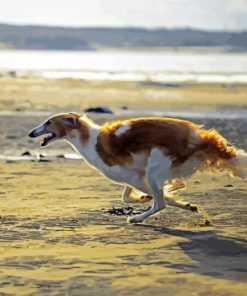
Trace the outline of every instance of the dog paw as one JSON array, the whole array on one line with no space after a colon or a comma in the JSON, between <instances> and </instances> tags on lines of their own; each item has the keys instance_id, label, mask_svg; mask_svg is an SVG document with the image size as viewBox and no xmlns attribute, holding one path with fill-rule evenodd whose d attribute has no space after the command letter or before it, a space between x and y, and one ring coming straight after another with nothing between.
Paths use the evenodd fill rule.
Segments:
<instances>
[{"instance_id":1,"label":"dog paw","mask_svg":"<svg viewBox=\"0 0 247 296\"><path fill-rule=\"evenodd\" d=\"M153 199L152 196L147 195L143 195L142 197L141 195L140 202L141 203L145 203L149 202Z\"/></svg>"},{"instance_id":2,"label":"dog paw","mask_svg":"<svg viewBox=\"0 0 247 296\"><path fill-rule=\"evenodd\" d=\"M143 219L137 216L132 216L134 217L129 217L127 220L128 223L135 224L140 223L144 220Z\"/></svg>"},{"instance_id":3,"label":"dog paw","mask_svg":"<svg viewBox=\"0 0 247 296\"><path fill-rule=\"evenodd\" d=\"M189 204L186 204L186 206L190 211L194 212L198 212L198 210L197 206Z\"/></svg>"}]
</instances>

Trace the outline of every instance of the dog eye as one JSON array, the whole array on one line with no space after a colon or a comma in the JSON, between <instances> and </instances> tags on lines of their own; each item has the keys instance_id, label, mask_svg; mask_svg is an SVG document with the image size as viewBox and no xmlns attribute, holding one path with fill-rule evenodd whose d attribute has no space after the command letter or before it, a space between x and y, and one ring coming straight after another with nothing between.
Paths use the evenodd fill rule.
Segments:
<instances>
[{"instance_id":1,"label":"dog eye","mask_svg":"<svg viewBox=\"0 0 247 296\"><path fill-rule=\"evenodd\" d=\"M49 120L44 124L48 126L51 124L51 121Z\"/></svg>"}]
</instances>

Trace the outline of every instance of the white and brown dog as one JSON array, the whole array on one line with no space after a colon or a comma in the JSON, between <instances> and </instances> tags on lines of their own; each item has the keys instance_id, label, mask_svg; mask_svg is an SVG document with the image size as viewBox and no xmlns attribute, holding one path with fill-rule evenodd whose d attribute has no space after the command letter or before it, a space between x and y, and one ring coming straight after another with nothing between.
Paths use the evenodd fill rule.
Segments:
<instances>
[{"instance_id":1,"label":"white and brown dog","mask_svg":"<svg viewBox=\"0 0 247 296\"><path fill-rule=\"evenodd\" d=\"M153 206L145 213L130 218L128 222L135 223L141 222L148 217L164 209L166 205L175 206L186 210L197 211L196 206L175 201L169 197L170 193L185 187L183 179L190 176L198 170L226 171L232 175L242 178L247 177L247 154L243 151L227 145L227 141L215 130L206 130L201 126L185 120L166 118L138 118L112 122L99 126L85 116L71 112L56 115L51 117L45 122L30 132L29 136L34 138L47 133L41 143L42 147L58 139L66 139L83 157L88 164L110 179L125 186L122 197L124 202L129 203L137 202L142 203L147 202L153 199ZM164 181L170 182L169 192L163 192Z\"/></svg>"}]
</instances>

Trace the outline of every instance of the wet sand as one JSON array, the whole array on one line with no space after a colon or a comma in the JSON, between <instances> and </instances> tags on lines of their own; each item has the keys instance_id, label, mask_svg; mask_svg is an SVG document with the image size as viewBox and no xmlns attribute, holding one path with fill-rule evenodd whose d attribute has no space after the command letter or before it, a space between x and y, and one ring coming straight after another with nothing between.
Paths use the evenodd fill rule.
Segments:
<instances>
[{"instance_id":1,"label":"wet sand","mask_svg":"<svg viewBox=\"0 0 247 296\"><path fill-rule=\"evenodd\" d=\"M72 160L58 160L52 162L42 163L29 161L8 163L1 162L0 171L1 192L0 241L0 295L125 295L129 294L162 295L244 295L247 285L246 253L247 249L246 183L233 180L227 177L218 178L211 176L195 177L190 182L188 191L182 195L187 200L202 206L209 214L212 220L212 226L204 226L202 215L169 208L139 225L126 224L126 217L110 215L105 211L113 206L118 207L123 206L120 196L122 188L102 177L80 161Z\"/></svg>"},{"instance_id":2,"label":"wet sand","mask_svg":"<svg viewBox=\"0 0 247 296\"><path fill-rule=\"evenodd\" d=\"M38 96L27 81L26 89L23 94L19 89L0 93L0 103L2 110L19 110L15 104L5 105L6 99L21 102L22 98L31 102L32 108L26 106L24 110L34 111L28 116L18 116L14 113L7 115L0 115L0 139L1 155L20 155L28 149L33 153L45 152L49 155L40 161L36 158L24 161L0 160L0 198L1 202L0 223L0 295L151 295L238 295L244 295L247 288L247 233L246 182L225 176L203 175L196 175L188 182L188 190L181 193L181 198L198 205L207 212L213 224L207 227L201 214L187 212L169 207L157 215L150 218L140 225L127 225L126 216L109 215L108 209L125 206L121 201L122 187L107 180L94 171L80 160L71 160L55 157L62 153L72 153L71 148L62 142L50 146L41 151L37 140L28 139L27 132L47 116L36 111L53 112L73 109L77 101L61 100L61 108L55 108L57 101L50 102L50 95L44 98L44 107L40 108L37 99L43 93L39 90ZM247 129L246 119L189 118L208 127L216 127L226 137L240 148L247 149L246 133ZM243 101L235 104L233 96L228 106L236 106L228 112L239 109L244 110L247 102ZM149 103L142 102L142 107L147 109L152 105L149 96L145 93ZM112 94L116 102L113 108L117 105L117 87ZM164 109L165 101L160 98L157 102ZM148 205L134 206L135 209L146 209ZM65 94L57 83L57 93ZM89 103L82 102L80 106L89 107ZM133 108L138 108L138 100L133 103ZM67 91L72 92L75 85L71 82L71 88ZM199 109L198 102L194 101L194 106ZM106 105L112 106L110 99ZM220 108L228 108L222 104Z\"/></svg>"}]
</instances>

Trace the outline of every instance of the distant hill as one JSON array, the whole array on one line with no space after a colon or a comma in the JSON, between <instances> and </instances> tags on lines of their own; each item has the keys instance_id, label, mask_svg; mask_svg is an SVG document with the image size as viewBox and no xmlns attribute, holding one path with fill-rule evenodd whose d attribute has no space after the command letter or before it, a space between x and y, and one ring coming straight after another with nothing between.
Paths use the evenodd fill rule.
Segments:
<instances>
[{"instance_id":1,"label":"distant hill","mask_svg":"<svg viewBox=\"0 0 247 296\"><path fill-rule=\"evenodd\" d=\"M5 48L23 49L72 50L94 50L100 47L112 47L119 48L130 47L134 48L145 47L223 47L229 50L247 50L247 32L215 32L190 29L155 29L153 30L133 28L75 28L59 27L37 26L20 26L0 24L0 47Z\"/></svg>"}]
</instances>

